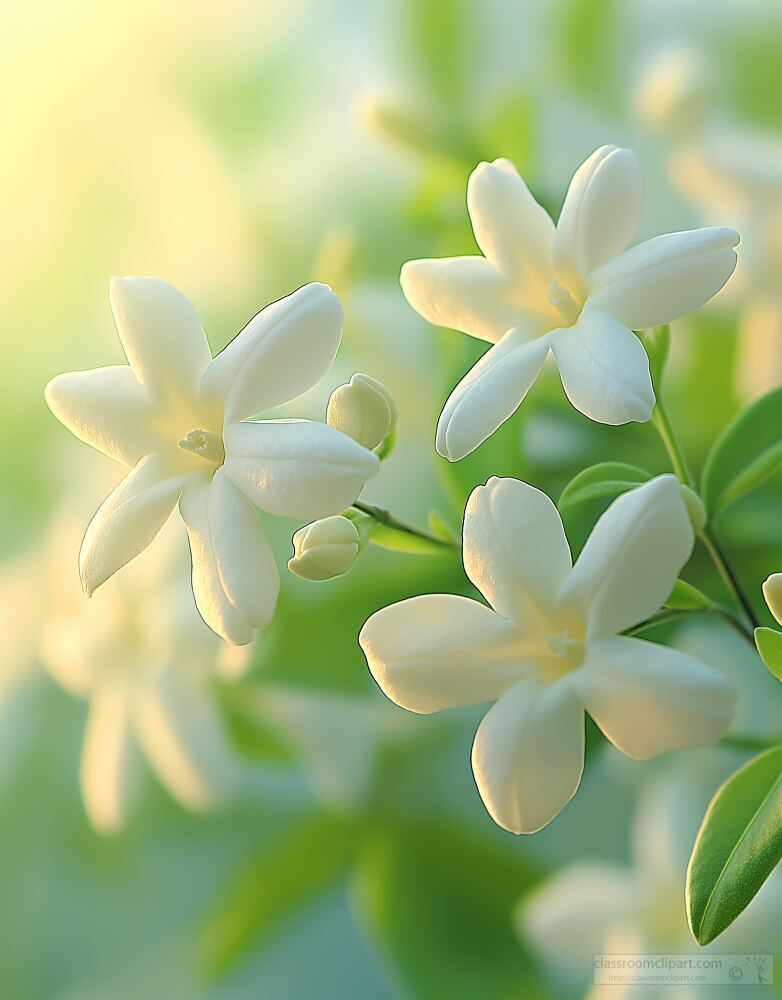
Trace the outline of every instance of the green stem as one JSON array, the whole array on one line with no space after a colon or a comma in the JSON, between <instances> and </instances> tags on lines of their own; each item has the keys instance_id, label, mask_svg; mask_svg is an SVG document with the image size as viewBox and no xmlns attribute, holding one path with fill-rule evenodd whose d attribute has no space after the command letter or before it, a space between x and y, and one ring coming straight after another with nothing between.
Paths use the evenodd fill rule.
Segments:
<instances>
[{"instance_id":1,"label":"green stem","mask_svg":"<svg viewBox=\"0 0 782 1000\"><path fill-rule=\"evenodd\" d=\"M430 543L438 545L446 550L459 552L461 548L458 544L451 542L427 532L414 527L398 520L388 511L378 506L359 501L353 503L353 508L370 516L381 523L397 530L425 540Z\"/></svg>"},{"instance_id":2,"label":"green stem","mask_svg":"<svg viewBox=\"0 0 782 1000\"><path fill-rule=\"evenodd\" d=\"M704 526L699 535L734 602L742 610L753 627L758 627L759 623L748 599L716 539L710 533L708 528ZM694 480L685 454L661 400L659 398L652 416L652 422L657 430L669 456L674 471L682 483L694 490Z\"/></svg>"},{"instance_id":3,"label":"green stem","mask_svg":"<svg viewBox=\"0 0 782 1000\"><path fill-rule=\"evenodd\" d=\"M708 607L687 609L665 609L636 626L624 634L632 636L666 623L683 618L705 613L716 614L729 624L739 635L755 648L753 633L731 610L716 604L712 604Z\"/></svg>"}]
</instances>

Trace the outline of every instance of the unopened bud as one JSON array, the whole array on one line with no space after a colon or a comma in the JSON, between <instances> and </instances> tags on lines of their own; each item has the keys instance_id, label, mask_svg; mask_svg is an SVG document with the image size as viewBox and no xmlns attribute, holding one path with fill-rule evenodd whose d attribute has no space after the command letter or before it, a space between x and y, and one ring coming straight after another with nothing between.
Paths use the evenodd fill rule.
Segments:
<instances>
[{"instance_id":1,"label":"unopened bud","mask_svg":"<svg viewBox=\"0 0 782 1000\"><path fill-rule=\"evenodd\" d=\"M342 515L334 515L314 522L296 531L293 537L294 555L288 562L288 569L300 578L311 581L325 581L345 573L353 563L359 551L359 534L354 522Z\"/></svg>"},{"instance_id":2,"label":"unopened bud","mask_svg":"<svg viewBox=\"0 0 782 1000\"><path fill-rule=\"evenodd\" d=\"M777 573L769 576L762 586L763 594L769 609L777 622L782 626L782 573Z\"/></svg>"},{"instance_id":3,"label":"unopened bud","mask_svg":"<svg viewBox=\"0 0 782 1000\"><path fill-rule=\"evenodd\" d=\"M702 530L706 523L707 519L706 511L703 502L696 492L687 485L681 484L681 494L694 531L697 535Z\"/></svg>"},{"instance_id":4,"label":"unopened bud","mask_svg":"<svg viewBox=\"0 0 782 1000\"><path fill-rule=\"evenodd\" d=\"M346 434L370 450L377 448L393 431L397 417L397 409L391 393L382 383L365 374L357 373L351 377L350 382L336 388L329 399L327 410L327 421L328 425Z\"/></svg>"}]
</instances>

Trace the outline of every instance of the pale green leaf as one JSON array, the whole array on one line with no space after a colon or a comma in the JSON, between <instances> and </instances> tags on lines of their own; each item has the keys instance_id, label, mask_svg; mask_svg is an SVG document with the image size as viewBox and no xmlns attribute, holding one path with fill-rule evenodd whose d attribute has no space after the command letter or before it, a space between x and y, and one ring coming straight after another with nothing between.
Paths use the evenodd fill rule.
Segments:
<instances>
[{"instance_id":1,"label":"pale green leaf","mask_svg":"<svg viewBox=\"0 0 782 1000\"><path fill-rule=\"evenodd\" d=\"M775 676L782 680L782 633L775 629L766 627L755 628L755 643L759 654L764 663Z\"/></svg>"}]
</instances>

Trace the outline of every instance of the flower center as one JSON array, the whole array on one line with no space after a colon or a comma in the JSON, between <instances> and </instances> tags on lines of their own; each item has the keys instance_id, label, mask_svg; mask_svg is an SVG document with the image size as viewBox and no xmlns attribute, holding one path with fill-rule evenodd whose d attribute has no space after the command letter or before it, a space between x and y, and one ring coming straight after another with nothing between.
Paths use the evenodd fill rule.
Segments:
<instances>
[{"instance_id":1,"label":"flower center","mask_svg":"<svg viewBox=\"0 0 782 1000\"><path fill-rule=\"evenodd\" d=\"M225 459L225 451L222 437L212 432L201 429L193 429L178 444L181 449L192 452L204 460L221 466Z\"/></svg>"},{"instance_id":2,"label":"flower center","mask_svg":"<svg viewBox=\"0 0 782 1000\"><path fill-rule=\"evenodd\" d=\"M568 289L555 278L551 282L549 293L549 301L556 309L563 321L564 325L571 326L575 324L581 312L581 306L572 295Z\"/></svg>"},{"instance_id":3,"label":"flower center","mask_svg":"<svg viewBox=\"0 0 782 1000\"><path fill-rule=\"evenodd\" d=\"M559 660L567 661L568 665L578 666L583 658L584 648L583 641L570 635L569 631L566 627L561 632L549 635L547 642L548 648L553 657Z\"/></svg>"}]
</instances>

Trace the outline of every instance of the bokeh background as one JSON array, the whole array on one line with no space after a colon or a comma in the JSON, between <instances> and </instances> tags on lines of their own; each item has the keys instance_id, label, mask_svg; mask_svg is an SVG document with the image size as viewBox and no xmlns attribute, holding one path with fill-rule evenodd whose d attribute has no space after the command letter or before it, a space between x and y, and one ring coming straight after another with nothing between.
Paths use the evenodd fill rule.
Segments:
<instances>
[{"instance_id":1,"label":"bokeh background","mask_svg":"<svg viewBox=\"0 0 782 1000\"><path fill-rule=\"evenodd\" d=\"M235 684L216 682L213 694L235 753L252 774L239 791L206 815L185 812L149 774L125 829L109 837L92 831L79 797L78 766L86 709L42 669L41 634L74 578L81 531L118 470L60 428L43 403L43 386L57 372L121 362L106 294L111 274L154 274L175 283L197 305L215 352L264 304L313 279L331 282L346 307L345 337L335 370L294 409L322 420L329 390L359 369L385 381L400 406L399 445L364 496L421 526L433 509L457 531L468 490L492 474L525 477L555 497L579 469L612 458L664 472L667 462L650 426L599 428L569 408L554 374L539 380L520 412L472 456L453 467L433 452L435 419L450 389L482 349L459 334L430 328L405 305L396 278L408 258L474 252L465 206L466 179L478 161L504 155L514 161L541 202L556 214L574 168L602 142L630 145L641 155L649 190L641 237L708 223L737 225L743 237L738 275L710 307L676 325L667 399L695 467L740 403L782 381L782 7L774 0L408 0L249 2L44 2L5 6L0 65L4 113L0 136L2 407L0 712L0 996L66 1000L301 998L559 998L585 995L602 893L562 882L569 927L534 932L529 915L544 889L586 860L620 867L631 887L627 920L660 950L697 951L687 938L682 887L688 847L710 793L744 758L739 751L700 751L633 765L591 734L585 780L574 802L541 834L518 839L493 826L469 773L469 747L480 709L416 718L389 704L372 683L355 638L368 613L405 596L439 590L470 594L458 558L368 549L346 577L321 586L285 576L277 618L253 646L251 671ZM757 738L782 733L782 698L754 654L705 621L664 635L737 677L743 695L735 732ZM762 617L760 581L782 567L781 484L778 477L727 513L720 529ZM749 926L746 951L773 952L782 926L782 892L770 884L763 919ZM719 594L705 559L697 553L687 578ZM281 563L296 523L269 525ZM649 882L674 887L649 918ZM588 525L567 524L577 549Z\"/></svg>"}]
</instances>

